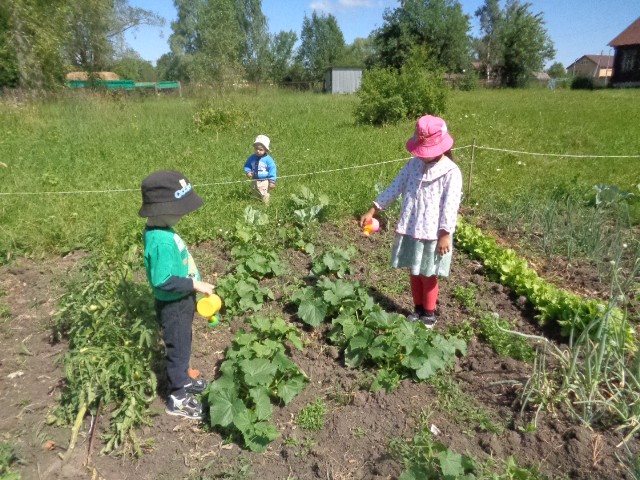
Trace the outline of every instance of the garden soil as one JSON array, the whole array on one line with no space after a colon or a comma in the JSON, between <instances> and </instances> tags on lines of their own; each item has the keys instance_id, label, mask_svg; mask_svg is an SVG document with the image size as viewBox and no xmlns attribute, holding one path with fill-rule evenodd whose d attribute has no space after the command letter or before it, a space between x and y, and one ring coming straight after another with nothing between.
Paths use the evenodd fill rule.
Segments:
<instances>
[{"instance_id":1,"label":"garden soil","mask_svg":"<svg viewBox=\"0 0 640 480\"><path fill-rule=\"evenodd\" d=\"M19 258L0 268L0 303L9 309L0 321L0 397L2 404L0 439L14 446L18 461L10 467L25 479L134 479L138 480L219 478L275 480L282 479L396 479L404 469L401 461L390 454L389 441L412 439L418 427L425 424L439 433L435 438L454 451L483 461L492 458L499 464L512 455L521 466L534 467L549 477L579 479L630 479L618 457L624 458L620 433L609 430L592 430L568 418L562 410L540 413L534 426L535 412L527 409L521 414L520 389L532 372L532 365L497 355L489 345L475 338L470 341L466 356L458 358L450 374L474 406L489 413L492 423L501 427L498 433L483 430L472 422L461 422L457 412L446 409L432 384L405 380L393 393L371 393L367 388L371 372L346 368L338 350L324 340L324 331L311 331L296 320L295 309L286 303L287 292L309 273L309 258L304 252L289 250L282 255L291 268L285 276L265 281L278 298L264 312L282 316L304 330L305 350L291 352L293 359L309 378L308 387L288 405L274 409L273 421L282 434L262 453L249 452L201 424L164 414L164 391L153 401L151 423L138 431L144 450L140 459L116 454L102 455L99 431L109 423L108 411L95 419L87 415L74 451L65 459L71 428L50 426L44 421L55 406L65 381L61 360L67 345L51 342L52 317L63 290L63 281L74 276L83 255L76 253L60 258L33 259ZM481 264L456 251L450 279L441 281L438 332L473 321L470 313L451 295L456 285L475 285L478 308L513 322L524 333L552 335L539 329L527 300L485 277ZM393 233L385 230L365 240L354 224L323 227L323 244L358 246L350 278L364 283L387 310L408 314L412 304L406 274L386 267ZM243 327L243 318L227 318L212 330L203 318L195 316L192 364L206 379L213 379L235 332ZM228 266L228 258L217 241L191 248L210 282ZM317 432L303 431L295 421L300 410L320 397L328 405L324 428ZM98 437L89 457L89 428L97 419Z\"/></svg>"}]
</instances>

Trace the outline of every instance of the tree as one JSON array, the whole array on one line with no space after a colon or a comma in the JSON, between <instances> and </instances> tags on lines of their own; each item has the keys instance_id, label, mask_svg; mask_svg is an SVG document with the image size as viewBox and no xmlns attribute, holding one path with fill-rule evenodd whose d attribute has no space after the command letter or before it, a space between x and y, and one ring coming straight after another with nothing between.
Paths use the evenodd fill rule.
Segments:
<instances>
[{"instance_id":1,"label":"tree","mask_svg":"<svg viewBox=\"0 0 640 480\"><path fill-rule=\"evenodd\" d=\"M346 46L342 61L344 66L365 67L372 62L375 53L373 41L372 37L366 38L356 38L352 44Z\"/></svg>"},{"instance_id":2,"label":"tree","mask_svg":"<svg viewBox=\"0 0 640 480\"><path fill-rule=\"evenodd\" d=\"M238 21L244 36L244 40L242 48L242 63L247 74L247 79L253 81L260 81L265 79L269 69L269 37L267 29L267 21L262 11L261 0L237 0L237 5Z\"/></svg>"},{"instance_id":3,"label":"tree","mask_svg":"<svg viewBox=\"0 0 640 480\"><path fill-rule=\"evenodd\" d=\"M169 39L174 64L173 71L182 75L179 79L198 81L224 81L234 79L242 75L243 32L239 23L236 0L174 0L178 16L177 20L171 23L173 32Z\"/></svg>"},{"instance_id":4,"label":"tree","mask_svg":"<svg viewBox=\"0 0 640 480\"><path fill-rule=\"evenodd\" d=\"M164 20L153 12L129 5L127 0L66 0L66 8L65 49L68 63L77 69L92 72L108 68L113 60L117 43L124 45L124 34L127 30L142 25L151 25L160 26L164 24Z\"/></svg>"},{"instance_id":5,"label":"tree","mask_svg":"<svg viewBox=\"0 0 640 480\"><path fill-rule=\"evenodd\" d=\"M555 57L553 45L544 27L543 13L533 14L529 11L531 4L527 3L521 4L519 0L507 0L504 17L504 25L502 33L503 51L502 83L507 86L514 87L526 85L534 72L542 71L545 61Z\"/></svg>"},{"instance_id":6,"label":"tree","mask_svg":"<svg viewBox=\"0 0 640 480\"><path fill-rule=\"evenodd\" d=\"M124 53L124 55L112 63L111 70L120 76L120 78L146 82L151 82L156 80L156 71L150 62L142 59L138 53L130 49Z\"/></svg>"},{"instance_id":7,"label":"tree","mask_svg":"<svg viewBox=\"0 0 640 480\"><path fill-rule=\"evenodd\" d=\"M329 14L327 16L319 15L314 11L310 20L305 14L301 34L301 44L298 51L297 57L304 67L309 79L313 81L320 81L326 69L336 64L344 55L345 46L344 37L337 23L336 19L333 15Z\"/></svg>"},{"instance_id":8,"label":"tree","mask_svg":"<svg viewBox=\"0 0 640 480\"><path fill-rule=\"evenodd\" d=\"M491 79L495 69L500 65L502 56L502 46L500 37L500 33L502 28L503 14L499 4L499 0L485 0L484 5L476 10L475 15L479 18L480 24L480 29L483 35L476 44L478 58L484 66L487 81Z\"/></svg>"},{"instance_id":9,"label":"tree","mask_svg":"<svg viewBox=\"0 0 640 480\"><path fill-rule=\"evenodd\" d=\"M277 83L283 82L292 64L295 43L297 42L297 34L293 31L282 31L270 38L270 78Z\"/></svg>"},{"instance_id":10,"label":"tree","mask_svg":"<svg viewBox=\"0 0 640 480\"><path fill-rule=\"evenodd\" d=\"M35 0L14 0L10 2L0 2L0 87L48 88L61 84L64 74L64 58L60 47L65 30L63 13L65 5L63 0L53 0L46 2Z\"/></svg>"},{"instance_id":11,"label":"tree","mask_svg":"<svg viewBox=\"0 0 640 480\"><path fill-rule=\"evenodd\" d=\"M554 62L547 70L547 72L551 78L563 78L567 76L567 73L565 68L561 62Z\"/></svg>"},{"instance_id":12,"label":"tree","mask_svg":"<svg viewBox=\"0 0 640 480\"><path fill-rule=\"evenodd\" d=\"M503 85L515 87L525 85L534 73L542 70L544 63L555 55L553 45L544 27L544 20L541 13L533 15L529 10L532 4L522 3L518 0L507 0L505 7L501 11L498 0L485 0L484 4L475 13L479 17L482 36L476 41L476 52L486 68L488 79L494 76L498 77Z\"/></svg>"},{"instance_id":13,"label":"tree","mask_svg":"<svg viewBox=\"0 0 640 480\"><path fill-rule=\"evenodd\" d=\"M469 17L463 13L461 4L456 0L406 0L401 2L401 6L392 11L388 9L384 12L384 25L374 33L374 39L378 65L398 69L404 65L412 48L418 46L428 49L430 55L435 58L438 64L450 72L461 72L469 63L471 41L468 33L470 28Z\"/></svg>"}]
</instances>

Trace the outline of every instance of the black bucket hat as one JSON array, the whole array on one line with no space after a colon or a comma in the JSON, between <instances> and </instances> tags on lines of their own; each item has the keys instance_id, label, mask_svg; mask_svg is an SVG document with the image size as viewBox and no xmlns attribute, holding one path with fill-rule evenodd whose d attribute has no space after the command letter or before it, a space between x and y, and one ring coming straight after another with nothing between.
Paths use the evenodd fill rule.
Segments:
<instances>
[{"instance_id":1,"label":"black bucket hat","mask_svg":"<svg viewBox=\"0 0 640 480\"><path fill-rule=\"evenodd\" d=\"M142 217L152 217L162 215L185 215L195 210L203 205L203 200L194 191L191 184L181 172L173 171L163 170L152 173L143 180L141 187L142 198L143 204L138 214Z\"/></svg>"}]
</instances>

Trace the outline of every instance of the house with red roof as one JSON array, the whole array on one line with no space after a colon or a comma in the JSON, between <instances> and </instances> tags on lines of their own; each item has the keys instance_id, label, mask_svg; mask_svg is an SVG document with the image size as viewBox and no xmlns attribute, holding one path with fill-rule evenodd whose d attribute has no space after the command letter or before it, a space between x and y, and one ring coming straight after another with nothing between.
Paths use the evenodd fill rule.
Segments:
<instances>
[{"instance_id":1,"label":"house with red roof","mask_svg":"<svg viewBox=\"0 0 640 480\"><path fill-rule=\"evenodd\" d=\"M632 24L610 42L609 45L614 48L613 75L611 81L611 85L615 87L640 86L640 16Z\"/></svg>"}]
</instances>

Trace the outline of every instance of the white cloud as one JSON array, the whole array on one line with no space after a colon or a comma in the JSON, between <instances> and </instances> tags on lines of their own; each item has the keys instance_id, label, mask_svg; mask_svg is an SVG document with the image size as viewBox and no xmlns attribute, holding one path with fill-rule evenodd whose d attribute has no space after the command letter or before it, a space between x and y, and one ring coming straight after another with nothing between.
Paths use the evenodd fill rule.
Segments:
<instances>
[{"instance_id":1,"label":"white cloud","mask_svg":"<svg viewBox=\"0 0 640 480\"><path fill-rule=\"evenodd\" d=\"M374 7L374 2L371 0L338 0L338 5L343 8L369 8Z\"/></svg>"},{"instance_id":2,"label":"white cloud","mask_svg":"<svg viewBox=\"0 0 640 480\"><path fill-rule=\"evenodd\" d=\"M330 1L324 0L318 0L320 1L315 1L310 4L310 8L314 11L317 11L326 13L330 13L333 11L333 7Z\"/></svg>"}]
</instances>

